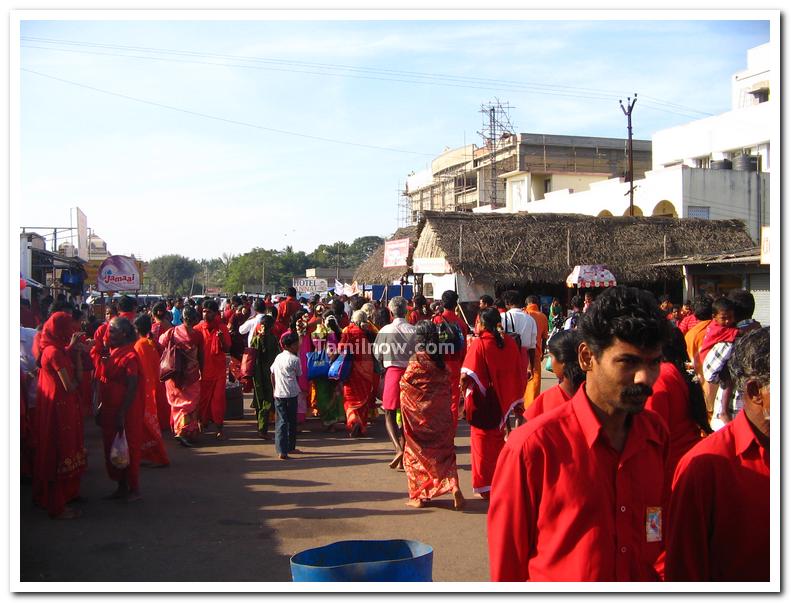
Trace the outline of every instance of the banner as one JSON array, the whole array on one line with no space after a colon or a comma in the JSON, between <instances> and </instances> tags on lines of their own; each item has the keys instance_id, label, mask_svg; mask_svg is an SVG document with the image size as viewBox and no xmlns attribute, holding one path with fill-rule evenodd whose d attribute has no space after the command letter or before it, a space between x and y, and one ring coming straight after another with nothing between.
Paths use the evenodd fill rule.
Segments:
<instances>
[{"instance_id":1,"label":"banner","mask_svg":"<svg viewBox=\"0 0 791 603\"><path fill-rule=\"evenodd\" d=\"M88 261L89 257L88 246L88 240L87 217L79 208L76 208L77 236L77 256L83 260Z\"/></svg>"},{"instance_id":2,"label":"banner","mask_svg":"<svg viewBox=\"0 0 791 603\"><path fill-rule=\"evenodd\" d=\"M395 267L408 266L407 262L409 249L409 238L385 241L385 249L384 254L383 267Z\"/></svg>"},{"instance_id":3,"label":"banner","mask_svg":"<svg viewBox=\"0 0 791 603\"><path fill-rule=\"evenodd\" d=\"M444 257L430 257L426 258L413 258L413 273L446 274L452 272L451 268L447 261Z\"/></svg>"},{"instance_id":4,"label":"banner","mask_svg":"<svg viewBox=\"0 0 791 603\"><path fill-rule=\"evenodd\" d=\"M97 284L98 291L138 291L141 287L141 281L139 272L136 263L134 259L126 256L115 255L107 258L103 261L98 271Z\"/></svg>"}]
</instances>

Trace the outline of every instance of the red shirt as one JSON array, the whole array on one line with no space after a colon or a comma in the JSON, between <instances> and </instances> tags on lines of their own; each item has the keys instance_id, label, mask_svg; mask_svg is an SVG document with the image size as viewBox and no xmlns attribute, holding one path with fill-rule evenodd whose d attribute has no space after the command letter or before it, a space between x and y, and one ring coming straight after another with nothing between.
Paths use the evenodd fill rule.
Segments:
<instances>
[{"instance_id":1,"label":"red shirt","mask_svg":"<svg viewBox=\"0 0 791 603\"><path fill-rule=\"evenodd\" d=\"M652 411L644 411L631 417L631 424L622 453L613 450L582 386L568 403L533 420L511 433L500 455L493 480L487 521L491 580L497 581L642 581L659 579L653 565L662 550L661 505L668 436L662 420Z\"/></svg>"},{"instance_id":2,"label":"red shirt","mask_svg":"<svg viewBox=\"0 0 791 603\"><path fill-rule=\"evenodd\" d=\"M726 426L706 438L680 460L675 474L669 511L666 568L666 579L676 581L768 581L770 577L770 502L769 451L762 446L743 411Z\"/></svg>"},{"instance_id":3,"label":"red shirt","mask_svg":"<svg viewBox=\"0 0 791 603\"><path fill-rule=\"evenodd\" d=\"M685 336L688 331L692 327L700 321L694 314L689 314L689 315L685 317L678 323L678 327Z\"/></svg>"},{"instance_id":4,"label":"red shirt","mask_svg":"<svg viewBox=\"0 0 791 603\"><path fill-rule=\"evenodd\" d=\"M652 387L653 393L646 402L645 408L654 411L664 419L669 431L670 438L668 458L666 468L666 485L669 486L672 481L676 466L682 457L702 439L701 428L696 424L691 415L689 389L687 383L674 365L669 362L661 362L659 377Z\"/></svg>"},{"instance_id":5,"label":"red shirt","mask_svg":"<svg viewBox=\"0 0 791 603\"><path fill-rule=\"evenodd\" d=\"M530 406L528 406L523 415L524 419L528 420L533 419L560 406L564 405L571 398L559 384L541 393Z\"/></svg>"}]
</instances>

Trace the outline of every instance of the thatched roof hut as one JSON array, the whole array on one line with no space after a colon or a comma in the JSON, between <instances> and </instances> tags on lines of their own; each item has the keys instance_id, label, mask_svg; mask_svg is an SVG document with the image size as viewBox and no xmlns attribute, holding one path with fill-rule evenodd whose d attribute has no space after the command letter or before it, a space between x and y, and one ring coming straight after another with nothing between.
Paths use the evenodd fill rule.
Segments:
<instances>
[{"instance_id":1,"label":"thatched roof hut","mask_svg":"<svg viewBox=\"0 0 791 603\"><path fill-rule=\"evenodd\" d=\"M425 211L419 227L419 238L413 258L445 258L454 273L464 275L471 282L479 281L507 283L562 283L576 264L605 264L614 273L619 282L636 284L679 279L683 276L681 266L656 266L664 258L736 250L755 246L743 222L736 220L709 220L689 218L682 219L658 217L597 217L575 214L556 214L446 213Z\"/></svg>"},{"instance_id":2,"label":"thatched roof hut","mask_svg":"<svg viewBox=\"0 0 791 603\"><path fill-rule=\"evenodd\" d=\"M399 279L411 269L412 256L419 234L418 226L414 225L400 228L391 236L385 240L409 239L410 243L409 248L408 266L403 267L383 268L385 249L384 244L376 249L366 261L358 267L354 274L354 280L362 284L389 284Z\"/></svg>"}]
</instances>

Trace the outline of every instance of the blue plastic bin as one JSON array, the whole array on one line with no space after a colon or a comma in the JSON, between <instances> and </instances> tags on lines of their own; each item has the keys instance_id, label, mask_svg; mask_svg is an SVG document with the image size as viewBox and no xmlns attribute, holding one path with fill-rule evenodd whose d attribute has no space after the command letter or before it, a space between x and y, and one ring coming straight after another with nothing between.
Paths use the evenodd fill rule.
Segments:
<instances>
[{"instance_id":1,"label":"blue plastic bin","mask_svg":"<svg viewBox=\"0 0 791 603\"><path fill-rule=\"evenodd\" d=\"M413 540L393 539L395 540L360 540L340 541L321 547L306 550L292 556L290 562L293 582L409 582L432 581L433 548L429 545Z\"/></svg>"}]
</instances>

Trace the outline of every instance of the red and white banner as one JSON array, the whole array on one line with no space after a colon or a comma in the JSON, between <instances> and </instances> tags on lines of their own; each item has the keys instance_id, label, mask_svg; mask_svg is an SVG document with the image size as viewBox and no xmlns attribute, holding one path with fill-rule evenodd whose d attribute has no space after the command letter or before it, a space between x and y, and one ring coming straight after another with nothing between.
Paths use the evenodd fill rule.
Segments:
<instances>
[{"instance_id":1,"label":"red and white banner","mask_svg":"<svg viewBox=\"0 0 791 603\"><path fill-rule=\"evenodd\" d=\"M138 291L141 287L141 279L134 259L126 256L115 255L109 257L104 260L99 268L97 279L97 289L100 291Z\"/></svg>"},{"instance_id":2,"label":"red and white banner","mask_svg":"<svg viewBox=\"0 0 791 603\"><path fill-rule=\"evenodd\" d=\"M409 238L385 241L385 249L384 254L383 267L396 267L407 266L408 255L409 251Z\"/></svg>"}]
</instances>

